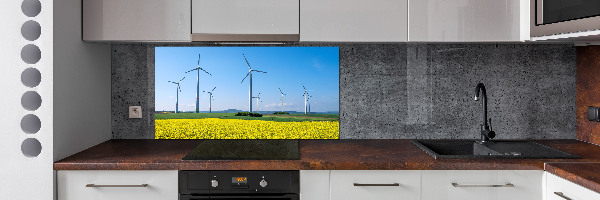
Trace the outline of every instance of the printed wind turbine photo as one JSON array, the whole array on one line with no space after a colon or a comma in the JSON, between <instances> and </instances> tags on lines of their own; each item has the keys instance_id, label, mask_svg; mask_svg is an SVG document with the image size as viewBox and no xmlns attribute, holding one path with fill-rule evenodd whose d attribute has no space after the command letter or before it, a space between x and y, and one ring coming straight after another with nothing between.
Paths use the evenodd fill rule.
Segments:
<instances>
[{"instance_id":1,"label":"printed wind turbine photo","mask_svg":"<svg viewBox=\"0 0 600 200\"><path fill-rule=\"evenodd\" d=\"M155 47L155 139L339 139L339 47ZM177 85L175 95L172 91L173 84ZM188 79L196 78L195 82Z\"/></svg>"}]
</instances>

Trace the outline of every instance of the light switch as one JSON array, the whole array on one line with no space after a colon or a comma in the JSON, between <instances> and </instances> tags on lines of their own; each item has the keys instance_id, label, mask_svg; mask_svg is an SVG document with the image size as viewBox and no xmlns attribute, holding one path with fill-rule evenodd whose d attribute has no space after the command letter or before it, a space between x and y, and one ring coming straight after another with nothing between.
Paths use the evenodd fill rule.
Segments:
<instances>
[{"instance_id":1,"label":"light switch","mask_svg":"<svg viewBox=\"0 0 600 200\"><path fill-rule=\"evenodd\" d=\"M129 118L142 118L142 110L141 106L130 106L129 109Z\"/></svg>"}]
</instances>

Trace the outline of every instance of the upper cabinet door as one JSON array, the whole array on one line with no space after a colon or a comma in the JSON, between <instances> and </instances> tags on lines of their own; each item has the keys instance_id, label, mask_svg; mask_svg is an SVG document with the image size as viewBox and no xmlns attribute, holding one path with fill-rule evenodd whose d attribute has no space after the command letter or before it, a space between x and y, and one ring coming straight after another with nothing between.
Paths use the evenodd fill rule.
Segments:
<instances>
[{"instance_id":1,"label":"upper cabinet door","mask_svg":"<svg viewBox=\"0 0 600 200\"><path fill-rule=\"evenodd\" d=\"M409 41L440 42L470 42L493 41L522 41L530 39L529 0L411 0L409 3Z\"/></svg>"},{"instance_id":2,"label":"upper cabinet door","mask_svg":"<svg viewBox=\"0 0 600 200\"><path fill-rule=\"evenodd\" d=\"M408 31L408 7L408 0L305 0L301 0L300 41L315 41L356 42L403 42L407 41Z\"/></svg>"},{"instance_id":3,"label":"upper cabinet door","mask_svg":"<svg viewBox=\"0 0 600 200\"><path fill-rule=\"evenodd\" d=\"M298 41L300 13L299 8L300 4L299 0L192 0L192 40L197 41L277 41L289 41L293 40ZM286 38L291 35L292 39Z\"/></svg>"},{"instance_id":4,"label":"upper cabinet door","mask_svg":"<svg viewBox=\"0 0 600 200\"><path fill-rule=\"evenodd\" d=\"M83 40L88 41L190 41L191 26L190 22L191 16L190 0L83 0Z\"/></svg>"}]
</instances>

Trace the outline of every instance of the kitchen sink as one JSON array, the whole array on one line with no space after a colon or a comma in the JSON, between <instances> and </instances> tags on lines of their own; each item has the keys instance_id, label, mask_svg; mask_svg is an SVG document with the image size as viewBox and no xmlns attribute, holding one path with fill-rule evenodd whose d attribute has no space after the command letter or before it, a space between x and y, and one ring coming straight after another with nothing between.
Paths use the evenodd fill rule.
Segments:
<instances>
[{"instance_id":1,"label":"kitchen sink","mask_svg":"<svg viewBox=\"0 0 600 200\"><path fill-rule=\"evenodd\" d=\"M476 140L411 140L415 145L436 159L453 158L501 158L524 159L575 159L580 158L579 156L558 150L532 141L515 141L503 140L483 142L483 143Z\"/></svg>"}]
</instances>

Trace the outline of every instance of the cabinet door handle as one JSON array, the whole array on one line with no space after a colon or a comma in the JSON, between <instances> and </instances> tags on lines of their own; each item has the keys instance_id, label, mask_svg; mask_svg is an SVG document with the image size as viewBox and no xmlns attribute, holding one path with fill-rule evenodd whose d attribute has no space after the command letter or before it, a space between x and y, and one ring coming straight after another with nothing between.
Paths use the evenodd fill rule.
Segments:
<instances>
[{"instance_id":1,"label":"cabinet door handle","mask_svg":"<svg viewBox=\"0 0 600 200\"><path fill-rule=\"evenodd\" d=\"M554 194L566 200L572 200L572 199L566 196L561 192L554 192Z\"/></svg>"},{"instance_id":2,"label":"cabinet door handle","mask_svg":"<svg viewBox=\"0 0 600 200\"><path fill-rule=\"evenodd\" d=\"M399 183L385 184L365 184L357 183L353 183L354 186L400 186L400 184Z\"/></svg>"},{"instance_id":3,"label":"cabinet door handle","mask_svg":"<svg viewBox=\"0 0 600 200\"><path fill-rule=\"evenodd\" d=\"M90 184L86 184L86 187L147 187L148 185L148 184L132 185L102 185Z\"/></svg>"},{"instance_id":4,"label":"cabinet door handle","mask_svg":"<svg viewBox=\"0 0 600 200\"><path fill-rule=\"evenodd\" d=\"M467 185L455 183L452 183L452 186L457 187L513 187L515 186L511 183L509 183L501 185Z\"/></svg>"}]
</instances>

